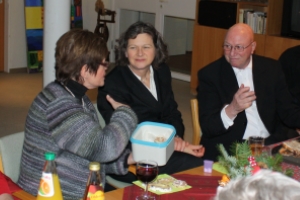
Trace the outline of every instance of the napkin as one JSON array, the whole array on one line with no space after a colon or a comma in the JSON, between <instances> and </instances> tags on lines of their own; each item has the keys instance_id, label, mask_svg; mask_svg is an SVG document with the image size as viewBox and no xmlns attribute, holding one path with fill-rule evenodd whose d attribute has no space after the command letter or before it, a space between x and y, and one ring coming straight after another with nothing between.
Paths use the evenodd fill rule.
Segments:
<instances>
[{"instance_id":1,"label":"napkin","mask_svg":"<svg viewBox=\"0 0 300 200\"><path fill-rule=\"evenodd\" d=\"M215 162L213 165L213 170L217 171L223 174L228 174L228 172L226 168L218 163L219 162Z\"/></svg>"},{"instance_id":2,"label":"napkin","mask_svg":"<svg viewBox=\"0 0 300 200\"><path fill-rule=\"evenodd\" d=\"M156 190L154 190L149 187L148 191L152 191L151 192L159 195L161 194L172 193L182 191L190 188L192 187L188 185L180 187L176 187L171 184L167 184L170 186L171 186L171 191L165 192L160 191ZM162 175L158 175L158 177L154 180L156 181L160 179L167 178L174 178L166 174L160 174ZM135 181L132 183L144 189L145 189L145 184L144 184L140 181ZM176 178L175 180L177 180Z\"/></svg>"},{"instance_id":3,"label":"napkin","mask_svg":"<svg viewBox=\"0 0 300 200\"><path fill-rule=\"evenodd\" d=\"M21 190L21 188L8 177L4 174L1 171L0 174L0 194L2 194L7 193L12 195L15 192ZM16 200L18 200L20 199L16 197L12 197Z\"/></svg>"}]
</instances>

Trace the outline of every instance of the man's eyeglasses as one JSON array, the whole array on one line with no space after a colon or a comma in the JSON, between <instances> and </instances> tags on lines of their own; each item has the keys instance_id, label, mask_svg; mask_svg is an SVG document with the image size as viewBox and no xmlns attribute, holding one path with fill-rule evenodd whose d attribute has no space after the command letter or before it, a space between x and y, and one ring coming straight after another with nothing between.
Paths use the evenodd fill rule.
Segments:
<instances>
[{"instance_id":1,"label":"man's eyeglasses","mask_svg":"<svg viewBox=\"0 0 300 200\"><path fill-rule=\"evenodd\" d=\"M224 50L227 51L231 51L233 49L238 52L243 52L244 50L245 49L249 47L253 42L252 41L249 45L245 46L239 45L233 46L228 44L224 44L223 47Z\"/></svg>"}]
</instances>

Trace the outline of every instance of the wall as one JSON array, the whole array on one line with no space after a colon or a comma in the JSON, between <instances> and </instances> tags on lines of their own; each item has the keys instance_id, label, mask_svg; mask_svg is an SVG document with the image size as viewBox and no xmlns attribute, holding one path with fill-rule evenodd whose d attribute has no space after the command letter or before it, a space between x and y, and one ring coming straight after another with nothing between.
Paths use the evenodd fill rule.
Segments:
<instances>
[{"instance_id":1,"label":"wall","mask_svg":"<svg viewBox=\"0 0 300 200\"><path fill-rule=\"evenodd\" d=\"M14 68L23 68L27 66L26 50L26 46L25 27L24 1L17 0L5 0L5 33L4 56L4 71L7 72Z\"/></svg>"},{"instance_id":2,"label":"wall","mask_svg":"<svg viewBox=\"0 0 300 200\"><path fill-rule=\"evenodd\" d=\"M167 2L160 2L160 0L103 0L104 4L107 8L117 12L116 19L117 22L113 24L108 24L110 35L108 43L109 48L113 48L115 39L119 38L119 30L118 28L120 19L119 18L120 9L126 9L146 12L155 13L155 27L161 32L163 32L163 16L172 16L193 19L195 18L195 8L196 0L167 0ZM24 1L18 0L6 0L5 9L5 35L4 70L8 73L12 69L27 67L26 48L24 9ZM83 24L83 28L94 32L97 20L97 14L94 8L96 0L82 0ZM111 53L111 58L114 56Z\"/></svg>"},{"instance_id":3,"label":"wall","mask_svg":"<svg viewBox=\"0 0 300 200\"><path fill-rule=\"evenodd\" d=\"M5 29L4 60L4 71L9 73L11 69L27 68L26 44L25 21L24 5L24 1L18 0L5 0ZM96 0L83 0L83 6L82 11L84 16L83 20L83 24L84 28L93 31L96 25L97 18L97 14L94 8ZM105 6L109 8L110 4L110 0L103 0Z\"/></svg>"},{"instance_id":4,"label":"wall","mask_svg":"<svg viewBox=\"0 0 300 200\"><path fill-rule=\"evenodd\" d=\"M194 22L190 23L190 20L185 19L195 19L195 10L196 0L150 0L113 0L113 6L117 13L121 13L117 17L116 24L112 27L114 35L112 40L113 46L115 41L127 26L136 20L136 16L133 16L137 13L130 12L124 13L124 9L132 11L140 11L144 13L151 13L154 17L155 27L161 34L165 36L164 40L165 40L169 47L169 51L170 55L185 54L184 48L188 51L192 50L192 34L193 26ZM189 36L191 36L189 39L186 39L187 29L191 29Z\"/></svg>"}]
</instances>

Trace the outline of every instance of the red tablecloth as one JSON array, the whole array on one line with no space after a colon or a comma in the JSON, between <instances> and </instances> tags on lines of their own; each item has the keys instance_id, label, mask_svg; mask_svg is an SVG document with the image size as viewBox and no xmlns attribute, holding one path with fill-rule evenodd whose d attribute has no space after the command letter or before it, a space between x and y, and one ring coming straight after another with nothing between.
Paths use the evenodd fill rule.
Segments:
<instances>
[{"instance_id":1,"label":"red tablecloth","mask_svg":"<svg viewBox=\"0 0 300 200\"><path fill-rule=\"evenodd\" d=\"M156 200L173 200L194 199L209 200L216 194L216 190L218 186L218 180L222 179L221 178L220 176L205 176L195 175L183 174L180 174L176 175L172 175L173 177L177 179L186 181L188 185L192 186L192 188L179 192L172 193L168 194L158 195L151 193L151 195L156 196ZM135 185L134 185L124 188L124 192L123 197L124 200L130 200L135 199L136 196L140 195L143 191L143 189Z\"/></svg>"},{"instance_id":2,"label":"red tablecloth","mask_svg":"<svg viewBox=\"0 0 300 200\"><path fill-rule=\"evenodd\" d=\"M17 191L21 190L21 188L8 177L4 174L1 171L0 173L0 194L6 193L11 194ZM19 200L19 198L15 197L14 198L15 200Z\"/></svg>"},{"instance_id":3,"label":"red tablecloth","mask_svg":"<svg viewBox=\"0 0 300 200\"><path fill-rule=\"evenodd\" d=\"M282 168L283 170L288 169L292 169L294 172L293 178L298 181L300 181L300 167L296 165L291 164L283 162L282 164Z\"/></svg>"}]
</instances>

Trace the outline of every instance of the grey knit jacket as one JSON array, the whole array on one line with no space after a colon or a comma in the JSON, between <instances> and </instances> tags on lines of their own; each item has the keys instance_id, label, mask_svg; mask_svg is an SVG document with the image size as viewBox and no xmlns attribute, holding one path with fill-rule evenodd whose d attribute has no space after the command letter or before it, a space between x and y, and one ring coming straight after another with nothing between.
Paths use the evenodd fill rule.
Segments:
<instances>
[{"instance_id":1,"label":"grey knit jacket","mask_svg":"<svg viewBox=\"0 0 300 200\"><path fill-rule=\"evenodd\" d=\"M115 110L110 122L102 129L99 124L96 111L93 105L86 95L81 101L74 97L58 83L52 82L42 90L34 100L31 106L27 116L25 128L25 137L21 161L20 176L17 184L26 191L36 196L39 185L44 163L45 163L44 154L47 150L56 153L56 165L64 199L79 199L83 197L89 171L88 166L90 161L97 161L101 163L101 169L102 181L105 182L105 173L126 174L128 171L124 164L130 151L125 148L132 133L136 127L137 123L137 118L134 112L130 108L123 106Z\"/></svg>"}]
</instances>

